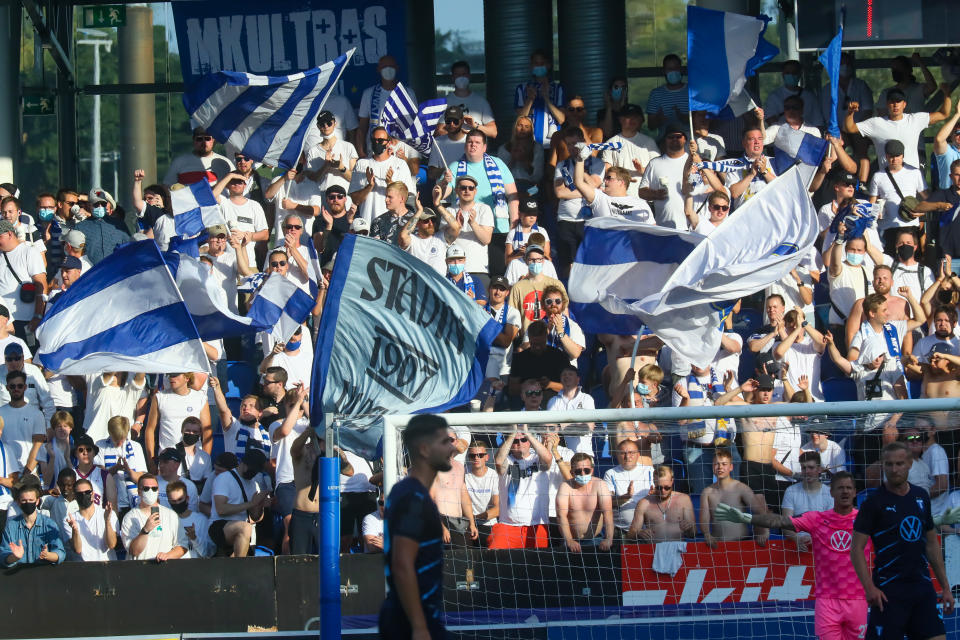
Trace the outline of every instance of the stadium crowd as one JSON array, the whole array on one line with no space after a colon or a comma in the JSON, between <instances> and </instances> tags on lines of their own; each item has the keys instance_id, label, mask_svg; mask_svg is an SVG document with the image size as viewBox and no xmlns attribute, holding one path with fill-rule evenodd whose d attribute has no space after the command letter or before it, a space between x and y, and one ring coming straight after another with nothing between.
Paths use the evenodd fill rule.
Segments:
<instances>
[{"instance_id":1,"label":"stadium crowd","mask_svg":"<svg viewBox=\"0 0 960 640\"><path fill-rule=\"evenodd\" d=\"M193 152L174 159L162 182L146 185L143 171L136 171L125 207L96 184L89 192L64 185L36 197L32 214L14 184L0 184L0 299L2 366L0 462L0 564L193 557L315 551L319 505L313 469L326 444L309 425L308 391L324 285L312 318L285 344L262 332L255 339L204 343L215 377L196 371L155 377L116 371L69 377L33 365L35 330L53 300L116 248L134 239L153 238L164 251L176 241L170 189L207 180L228 223L211 227L201 257L226 292L231 309L243 314L264 277L289 278L308 291L307 243L315 244L326 279L346 234L366 235L400 247L443 276L503 325L492 348L481 393L465 410L569 410L635 406L685 406L957 396L960 391L960 278L953 256L960 256L960 112L919 56L892 61L892 84L877 94L856 76L856 58L844 52L840 72L842 137L827 136L829 88L803 87L799 62L782 64L782 83L751 112L729 121L689 112L681 58L663 58L663 83L641 104L629 99L626 78L612 78L603 105L588 105L553 79L549 54L532 54L529 81L517 86L513 123L496 122L487 100L472 89L469 64L457 61L450 70L453 90L437 133L438 152L424 158L380 126L383 107L401 71L391 55L379 60L377 82L364 91L358 112L341 95L329 98L294 170L272 173L241 152L217 153L213 137L202 128L192 131ZM449 542L498 548L564 546L609 548L616 540L665 541L703 536L708 543L752 536L763 545L767 530L711 520L716 503L793 515L832 507L831 481L870 490L883 480L878 457L884 444L903 439L912 457L911 482L929 491L935 512L960 503L955 476L960 446L949 416L870 413L840 445L831 425L786 418L715 419L679 424L565 424L542 433L522 425L495 434L452 428L457 455L433 487ZM721 349L711 362L686 362L655 336L587 335L570 312L566 283L589 217L617 216L708 235L763 189L775 187L770 146L785 126L829 139L830 148L809 189L819 208L819 240L795 269L756 298L740 300L725 323ZM382 552L382 462L337 449L342 465L342 550ZM703 164L729 158L745 160L740 170L712 170ZM619 142L620 147L593 151L584 144ZM929 150L923 132L940 123Z\"/></svg>"}]
</instances>

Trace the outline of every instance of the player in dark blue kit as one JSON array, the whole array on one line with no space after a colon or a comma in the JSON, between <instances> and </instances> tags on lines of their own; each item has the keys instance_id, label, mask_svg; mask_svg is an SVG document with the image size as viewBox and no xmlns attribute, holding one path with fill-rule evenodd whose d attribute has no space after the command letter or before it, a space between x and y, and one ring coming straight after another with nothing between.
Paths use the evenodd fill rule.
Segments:
<instances>
[{"instance_id":1,"label":"player in dark blue kit","mask_svg":"<svg viewBox=\"0 0 960 640\"><path fill-rule=\"evenodd\" d=\"M912 459L909 449L902 442L892 442L882 449L882 466L886 478L883 485L863 503L854 523L854 532L850 555L853 566L863 586L869 609L866 638L903 640L905 635L911 640L945 639L945 629L928 566L932 568L943 591L943 613L952 613L954 604L932 516L929 493L907 481ZM868 539L872 539L875 552L873 577L869 572L864 552Z\"/></svg>"},{"instance_id":2,"label":"player in dark blue kit","mask_svg":"<svg viewBox=\"0 0 960 640\"><path fill-rule=\"evenodd\" d=\"M410 459L409 474L392 488L385 504L384 525L385 569L388 591L380 612L379 623L380 637L387 639L435 640L447 637L443 622L442 584L443 580L442 525L439 512L429 493L437 472L451 470L451 457L457 452L444 419L434 415L418 415L411 419L403 433L403 442Z\"/></svg>"}]
</instances>

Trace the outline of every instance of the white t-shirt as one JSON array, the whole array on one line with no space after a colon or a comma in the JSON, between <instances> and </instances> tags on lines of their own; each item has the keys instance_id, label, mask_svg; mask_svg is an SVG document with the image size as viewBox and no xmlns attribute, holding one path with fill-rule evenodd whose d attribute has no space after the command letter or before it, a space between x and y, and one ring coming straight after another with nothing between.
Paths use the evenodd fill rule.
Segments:
<instances>
[{"instance_id":1,"label":"white t-shirt","mask_svg":"<svg viewBox=\"0 0 960 640\"><path fill-rule=\"evenodd\" d=\"M458 139L454 139L449 135L440 136L435 138L436 145L440 148L440 152L431 152L428 165L429 167L446 168L444 161L451 163L458 159L464 154L466 138L466 133L463 133Z\"/></svg>"},{"instance_id":2,"label":"white t-shirt","mask_svg":"<svg viewBox=\"0 0 960 640\"><path fill-rule=\"evenodd\" d=\"M491 344L485 376L489 378L498 378L509 373L513 352L513 342L506 348ZM500 324L512 325L519 329L522 325L522 320L519 310L505 302L500 312L495 312L495 318L499 318ZM508 272L513 268L514 264L521 262L516 260L511 262ZM544 262L545 266L552 263ZM508 278L508 282L515 283Z\"/></svg>"},{"instance_id":3,"label":"white t-shirt","mask_svg":"<svg viewBox=\"0 0 960 640\"><path fill-rule=\"evenodd\" d=\"M165 214L156 219L152 228L155 240L162 251L168 251L170 239L178 235L175 226L175 221L172 215Z\"/></svg>"},{"instance_id":4,"label":"white t-shirt","mask_svg":"<svg viewBox=\"0 0 960 640\"><path fill-rule=\"evenodd\" d=\"M798 425L790 422L785 418L779 418L777 422L777 429L775 433L773 445L773 454L779 462L793 472L792 476L775 475L778 481L795 482L799 479L801 468L799 460L800 450L802 443L802 436Z\"/></svg>"},{"instance_id":5,"label":"white t-shirt","mask_svg":"<svg viewBox=\"0 0 960 640\"><path fill-rule=\"evenodd\" d=\"M919 137L929 125L929 113L925 112L905 113L899 121L893 121L881 116L874 116L856 124L860 133L873 141L878 163L878 173L883 171L887 165L885 154L885 146L887 141L893 139L901 141L904 146L904 165L916 168L920 167L919 155L917 150Z\"/></svg>"},{"instance_id":6,"label":"white t-shirt","mask_svg":"<svg viewBox=\"0 0 960 640\"><path fill-rule=\"evenodd\" d=\"M566 222L575 222L582 221L587 217L582 209L589 206L582 197L571 199L558 199L557 210L557 219ZM604 172L604 163L599 157L589 156L584 163L584 176L602 176ZM554 185L558 182L565 185L563 173L567 171L571 179L574 174L574 162L572 158L567 158L558 165L554 174Z\"/></svg>"},{"instance_id":7,"label":"white t-shirt","mask_svg":"<svg viewBox=\"0 0 960 640\"><path fill-rule=\"evenodd\" d=\"M459 208L454 214L461 226L461 230L455 242L465 250L465 270L470 273L486 273L488 269L488 245L480 243L470 221L470 212ZM492 231L495 225L494 211L486 204L481 202L475 202L474 206L476 227L488 227Z\"/></svg>"},{"instance_id":8,"label":"white t-shirt","mask_svg":"<svg viewBox=\"0 0 960 640\"><path fill-rule=\"evenodd\" d=\"M211 557L216 551L216 546L210 538L208 533L209 525L209 521L207 517L198 511L191 510L189 515L180 519L181 526L184 530L185 534L188 527L193 526L196 540L190 540L189 536L185 535L187 542L187 552L182 557L185 559Z\"/></svg>"},{"instance_id":9,"label":"white t-shirt","mask_svg":"<svg viewBox=\"0 0 960 640\"><path fill-rule=\"evenodd\" d=\"M166 390L158 392L155 396L158 409L160 413L158 424L159 438L159 451L169 447L173 447L180 441L183 420L190 416L199 418L202 410L207 404L206 394L202 391L189 389L187 393L182 395Z\"/></svg>"},{"instance_id":10,"label":"white t-shirt","mask_svg":"<svg viewBox=\"0 0 960 640\"><path fill-rule=\"evenodd\" d=\"M367 132L367 140L364 142L369 150L373 129L377 126L381 124L381 116L383 108L389 98L395 89L387 90L379 83L368 87L362 93L357 114L359 118L366 118L370 120ZM407 92L413 105L419 104L413 90L408 86L404 86ZM380 87L378 104L373 104L374 91Z\"/></svg>"},{"instance_id":11,"label":"white t-shirt","mask_svg":"<svg viewBox=\"0 0 960 640\"><path fill-rule=\"evenodd\" d=\"M354 145L343 139L338 137L330 149L333 160L332 168L335 169L339 166L349 169L351 161L358 158L358 154ZM306 151L306 168L311 171L320 171L326 164L327 149L319 145L314 145ZM319 183L319 188L323 194L331 186L338 185L347 190L350 182L338 172L329 171L324 173ZM339 159L339 165L336 164Z\"/></svg>"},{"instance_id":12,"label":"white t-shirt","mask_svg":"<svg viewBox=\"0 0 960 640\"><path fill-rule=\"evenodd\" d=\"M567 411L576 410L595 410L594 398L578 387L572 398L567 398L565 393L561 392L551 398L547 405L547 410ZM588 426L584 423L575 423L564 426L572 429L571 433L564 433L564 440L567 447L576 453L584 453L594 458L592 432L586 432ZM572 435L573 431L584 435Z\"/></svg>"},{"instance_id":13,"label":"white t-shirt","mask_svg":"<svg viewBox=\"0 0 960 640\"><path fill-rule=\"evenodd\" d=\"M529 271L528 265L521 259L510 260L504 276L511 286L515 285L518 281L528 275ZM545 259L543 263L543 275L550 278L558 279L556 269L552 261Z\"/></svg>"},{"instance_id":14,"label":"white t-shirt","mask_svg":"<svg viewBox=\"0 0 960 640\"><path fill-rule=\"evenodd\" d=\"M478 515L488 508L494 495L499 495L500 480L495 470L488 468L483 476L477 476L468 470L465 474L465 483L471 502L474 515ZM492 525L497 523L497 518L492 518L484 522L476 524Z\"/></svg>"},{"instance_id":15,"label":"white t-shirt","mask_svg":"<svg viewBox=\"0 0 960 640\"><path fill-rule=\"evenodd\" d=\"M458 96L452 93L447 95L445 98L448 105L461 106L464 116L470 115L476 125L482 125L494 121L494 115L491 106L485 97L473 91L466 96Z\"/></svg>"},{"instance_id":16,"label":"white t-shirt","mask_svg":"<svg viewBox=\"0 0 960 640\"><path fill-rule=\"evenodd\" d=\"M882 354L887 356L885 367L897 367L899 363L899 358L894 358L888 345L886 330L875 331L870 323L864 322L851 341L850 349L859 349L858 363L864 366ZM901 320L887 323L893 326L895 330L890 336L896 343L897 350L902 349L902 342L907 333L907 321Z\"/></svg>"},{"instance_id":17,"label":"white t-shirt","mask_svg":"<svg viewBox=\"0 0 960 640\"><path fill-rule=\"evenodd\" d=\"M532 450L526 458L519 460L510 454L504 464L506 472L499 477L500 513L499 519L501 523L513 526L527 526L537 524L547 524L549 517L549 509L551 486L551 477L549 472L541 471L539 467L539 457ZM514 500L509 499L512 493Z\"/></svg>"},{"instance_id":18,"label":"white t-shirt","mask_svg":"<svg viewBox=\"0 0 960 640\"><path fill-rule=\"evenodd\" d=\"M283 224L288 215L294 214L299 216L303 224L303 232L309 236L312 232L315 217L293 210L289 210L282 207L283 199L289 199L298 205L307 205L315 207L322 207L324 203L323 191L318 183L304 176L300 183L295 180L288 180L282 175L275 179L274 183L281 180L285 181L273 198L275 209L274 237L278 240L284 238Z\"/></svg>"},{"instance_id":19,"label":"white t-shirt","mask_svg":"<svg viewBox=\"0 0 960 640\"><path fill-rule=\"evenodd\" d=\"M828 275L830 298L832 302L829 315L829 324L841 324L845 322L856 301L872 292L872 280L868 274L867 269L861 265L855 267L844 263L840 274L835 277ZM834 309L834 305L845 315L841 318Z\"/></svg>"},{"instance_id":20,"label":"white t-shirt","mask_svg":"<svg viewBox=\"0 0 960 640\"><path fill-rule=\"evenodd\" d=\"M416 190L416 185L410 173L409 167L406 162L392 155L388 155L386 159L378 162L372 158L362 158L356 163L348 190L348 195L357 192L367 187L366 169L372 169L375 179L375 186L361 203L357 205L357 216L364 218L370 224L375 217L387 210L385 196L387 183L386 178L388 171L393 170L392 181L402 181L412 193Z\"/></svg>"},{"instance_id":21,"label":"white t-shirt","mask_svg":"<svg viewBox=\"0 0 960 640\"><path fill-rule=\"evenodd\" d=\"M19 408L6 404L0 406L0 419L2 419L3 429L0 435L5 446L10 447L12 455L16 457L21 467L26 464L33 445L32 440L33 436L46 436L46 422L42 414L36 406L27 404ZM43 452L42 445L39 452Z\"/></svg>"},{"instance_id":22,"label":"white t-shirt","mask_svg":"<svg viewBox=\"0 0 960 640\"><path fill-rule=\"evenodd\" d=\"M371 493L377 491L377 487L368 481L373 474L373 470L369 461L349 451L344 451L347 460L351 465L354 471L354 475L349 477L341 475L341 493Z\"/></svg>"},{"instance_id":23,"label":"white t-shirt","mask_svg":"<svg viewBox=\"0 0 960 640\"><path fill-rule=\"evenodd\" d=\"M811 441L806 442L801 448L801 452L814 451L820 454L821 464L822 468L832 473L845 470L846 459L846 455L842 448L839 444L828 439L826 451L822 451Z\"/></svg>"},{"instance_id":24,"label":"white t-shirt","mask_svg":"<svg viewBox=\"0 0 960 640\"><path fill-rule=\"evenodd\" d=\"M834 500L830 493L829 485L821 484L817 492L806 492L802 482L798 482L786 488L781 508L793 510L792 516L796 517L810 511L825 511L833 508Z\"/></svg>"},{"instance_id":25,"label":"white t-shirt","mask_svg":"<svg viewBox=\"0 0 960 640\"><path fill-rule=\"evenodd\" d=\"M135 556L128 551L127 560L150 560L155 559L158 553L171 551L175 546L180 546L186 549L189 543L178 515L166 506L158 505L161 522L159 526L151 530L147 537L147 542L141 553ZM150 516L150 509L145 511L139 508L134 508L126 514L123 520L121 534L124 546L129 550L132 542L139 534Z\"/></svg>"},{"instance_id":26,"label":"white t-shirt","mask_svg":"<svg viewBox=\"0 0 960 640\"><path fill-rule=\"evenodd\" d=\"M620 216L633 221L651 224L656 224L653 213L647 203L635 196L620 196L612 197L600 190L596 190L594 200L590 205L594 217L615 216Z\"/></svg>"},{"instance_id":27,"label":"white t-shirt","mask_svg":"<svg viewBox=\"0 0 960 640\"><path fill-rule=\"evenodd\" d=\"M254 233L268 229L268 225L263 208L259 202L249 198L242 204L238 205L228 198L222 198L220 204L228 229ZM255 242L248 242L246 246L248 261L251 266L256 264L255 255Z\"/></svg>"},{"instance_id":28,"label":"white t-shirt","mask_svg":"<svg viewBox=\"0 0 960 640\"><path fill-rule=\"evenodd\" d=\"M442 230L435 234L426 238L421 237L415 233L410 234L410 244L406 251L426 264L440 275L445 275L447 271L445 256L447 245Z\"/></svg>"},{"instance_id":29,"label":"white t-shirt","mask_svg":"<svg viewBox=\"0 0 960 640\"><path fill-rule=\"evenodd\" d=\"M7 441L0 439L0 477L6 478L13 474L21 472L22 466L19 462L16 448L8 444ZM0 486L0 511L6 510L12 502L12 494L10 489L6 487Z\"/></svg>"},{"instance_id":30,"label":"white t-shirt","mask_svg":"<svg viewBox=\"0 0 960 640\"><path fill-rule=\"evenodd\" d=\"M334 135L340 139L347 139L347 132L358 129L358 121L356 111L351 103L346 97L336 94L330 94L323 105L323 110L330 111L335 117ZM322 141L322 136L314 119L306 134L304 148L307 149L314 146Z\"/></svg>"},{"instance_id":31,"label":"white t-shirt","mask_svg":"<svg viewBox=\"0 0 960 640\"><path fill-rule=\"evenodd\" d=\"M804 333L801 340L795 341L787 351L783 359L789 366L787 372L787 379L795 390L799 390L798 384L801 376L806 375L809 380L809 391L815 402L824 400L821 387L820 372L820 363L822 356L813 340L808 334Z\"/></svg>"},{"instance_id":32,"label":"white t-shirt","mask_svg":"<svg viewBox=\"0 0 960 640\"><path fill-rule=\"evenodd\" d=\"M934 443L929 446L923 453L921 459L929 468L933 480L938 476L946 476L949 484L950 472L950 468L947 454L941 445ZM931 499L931 508L934 515L940 515L947 507L949 488L936 497Z\"/></svg>"},{"instance_id":33,"label":"white t-shirt","mask_svg":"<svg viewBox=\"0 0 960 640\"><path fill-rule=\"evenodd\" d=\"M131 470L135 472L144 472L148 470L140 443L128 439L120 446L115 446L111 438L105 438L96 442L99 451L93 463L107 470L115 465L122 456ZM137 496L137 485L125 471L119 471L113 475L116 486L118 498L118 508L130 507L136 504Z\"/></svg>"},{"instance_id":34,"label":"white t-shirt","mask_svg":"<svg viewBox=\"0 0 960 640\"><path fill-rule=\"evenodd\" d=\"M259 476L249 480L242 477L236 469L233 474L229 471L220 474L214 479L212 493L213 497L210 520L212 522L219 520L236 521L247 521L247 513L242 511L229 515L218 515L216 507L216 496L226 496L228 504L237 505L250 501L263 488L259 481ZM241 491L241 482L243 486L243 491ZM242 496L246 492L246 499Z\"/></svg>"},{"instance_id":35,"label":"white t-shirt","mask_svg":"<svg viewBox=\"0 0 960 640\"><path fill-rule=\"evenodd\" d=\"M277 429L282 425L282 421L275 421L270 426L270 437L272 444L270 450L270 458L275 461L276 467L275 479L278 485L282 483L289 483L294 481L294 465L291 453L292 444L303 432L309 425L309 418L300 418L296 422L290 432L284 437L275 441L273 437Z\"/></svg>"},{"instance_id":36,"label":"white t-shirt","mask_svg":"<svg viewBox=\"0 0 960 640\"><path fill-rule=\"evenodd\" d=\"M309 387L311 381L312 367L312 349L310 354L302 346L295 354L291 354L284 351L275 355L272 361L273 366L281 366L287 373L288 377L286 385L286 389L291 389L295 387L297 383L302 383L305 387ZM304 341L309 339L305 333L302 336Z\"/></svg>"},{"instance_id":37,"label":"white t-shirt","mask_svg":"<svg viewBox=\"0 0 960 640\"><path fill-rule=\"evenodd\" d=\"M942 339L933 334L925 336L914 343L912 353L922 363L929 364L935 348L938 352L956 355L960 355L960 339L952 334L945 339ZM943 345L938 348L937 345Z\"/></svg>"},{"instance_id":38,"label":"white t-shirt","mask_svg":"<svg viewBox=\"0 0 960 640\"><path fill-rule=\"evenodd\" d=\"M921 219L915 217L909 224L898 217L898 209L901 199L885 170L877 170L870 181L868 192L871 195L885 200L882 216L878 223L881 232L894 227L918 227ZM926 189L926 183L920 170L905 166L899 171L891 173L904 197L916 196L916 194Z\"/></svg>"},{"instance_id":39,"label":"white t-shirt","mask_svg":"<svg viewBox=\"0 0 960 640\"><path fill-rule=\"evenodd\" d=\"M905 286L909 287L917 300L920 300L925 290L932 286L934 280L932 272L930 268L918 263L909 266L896 262L892 265L893 275L891 290L891 294L900 297L897 291L900 287ZM918 268L921 274L918 277Z\"/></svg>"},{"instance_id":40,"label":"white t-shirt","mask_svg":"<svg viewBox=\"0 0 960 640\"><path fill-rule=\"evenodd\" d=\"M651 160L660 156L660 151L655 141L645 134L638 132L633 136L628 138L620 134L614 136L607 141L611 143L621 142L622 146L620 150L607 150L603 152L602 158L606 165L621 167L630 172L631 181L627 189L628 195L637 196L642 175L635 167L634 160L638 160L642 167L646 168Z\"/></svg>"},{"instance_id":41,"label":"white t-shirt","mask_svg":"<svg viewBox=\"0 0 960 640\"><path fill-rule=\"evenodd\" d=\"M361 528L362 536L383 536L384 530L384 523L383 519L380 515L379 511L375 511L369 514L368 514L362 519ZM365 548L365 551L370 552L370 550Z\"/></svg>"},{"instance_id":42,"label":"white t-shirt","mask_svg":"<svg viewBox=\"0 0 960 640\"><path fill-rule=\"evenodd\" d=\"M42 255L36 248L21 242L12 251L4 252L11 265L7 267L6 260L0 261L0 302L10 311L10 320L19 321L30 321L35 313L34 303L26 303L21 301L19 292L20 286L17 277L24 283L29 283L34 275L45 274L45 268ZM40 291L35 295L41 295Z\"/></svg>"},{"instance_id":43,"label":"white t-shirt","mask_svg":"<svg viewBox=\"0 0 960 640\"><path fill-rule=\"evenodd\" d=\"M268 452L271 445L268 434L259 422L249 426L240 423L235 417L232 422L223 428L224 436L224 451L233 453L241 458L249 446L256 447Z\"/></svg>"},{"instance_id":44,"label":"white t-shirt","mask_svg":"<svg viewBox=\"0 0 960 640\"><path fill-rule=\"evenodd\" d=\"M633 482L633 494L630 500L614 510L614 522L616 527L625 530L631 526L636 508L640 500L648 494L653 484L653 467L651 466L637 464L632 470L626 470L620 465L610 469L605 473L603 478L613 496L624 496Z\"/></svg>"},{"instance_id":45,"label":"white t-shirt","mask_svg":"<svg viewBox=\"0 0 960 640\"><path fill-rule=\"evenodd\" d=\"M113 549L106 546L106 522L103 509L98 505L92 505L93 511L89 520L83 517L79 511L71 514L73 520L77 523L79 533L82 543L82 549L79 556L74 552L72 543L65 545L69 560L98 561L116 560L116 555ZM65 540L70 541L73 535L73 529L65 516L60 522ZM112 511L110 515L110 525L113 531L119 533L119 524L116 512Z\"/></svg>"},{"instance_id":46,"label":"white t-shirt","mask_svg":"<svg viewBox=\"0 0 960 640\"><path fill-rule=\"evenodd\" d=\"M107 423L112 416L124 416L133 421L136 404L142 395L146 384L145 380L138 385L135 381L135 374L131 373L126 376L126 383L122 386L113 386L114 374L90 374L85 377L87 387L86 410L84 420L84 428L95 441L108 437ZM181 425L177 425L177 432L179 435Z\"/></svg>"},{"instance_id":47,"label":"white t-shirt","mask_svg":"<svg viewBox=\"0 0 960 640\"><path fill-rule=\"evenodd\" d=\"M664 155L651 160L640 183L641 188L645 187L654 190L667 189L667 199L654 201L654 215L658 225L687 231L688 226L684 210L684 200L681 191L683 183L683 169L689 156L685 153L675 159Z\"/></svg>"}]
</instances>

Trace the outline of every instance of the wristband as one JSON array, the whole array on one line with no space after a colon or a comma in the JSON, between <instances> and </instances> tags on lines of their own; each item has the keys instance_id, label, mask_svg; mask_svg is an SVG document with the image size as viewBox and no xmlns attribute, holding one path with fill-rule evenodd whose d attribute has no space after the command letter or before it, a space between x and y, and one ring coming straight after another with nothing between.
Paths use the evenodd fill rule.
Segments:
<instances>
[{"instance_id":1,"label":"wristband","mask_svg":"<svg viewBox=\"0 0 960 640\"><path fill-rule=\"evenodd\" d=\"M806 328L808 325L809 324L808 321L803 321L801 324L801 328Z\"/></svg>"},{"instance_id":2,"label":"wristband","mask_svg":"<svg viewBox=\"0 0 960 640\"><path fill-rule=\"evenodd\" d=\"M149 535L149 532L144 529L146 528L141 528L139 535Z\"/></svg>"}]
</instances>

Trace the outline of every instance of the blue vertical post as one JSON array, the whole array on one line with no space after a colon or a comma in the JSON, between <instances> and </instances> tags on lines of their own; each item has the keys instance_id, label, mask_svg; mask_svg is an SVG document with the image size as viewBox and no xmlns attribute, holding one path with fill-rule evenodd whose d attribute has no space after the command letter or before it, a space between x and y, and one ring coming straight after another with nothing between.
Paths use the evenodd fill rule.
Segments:
<instances>
[{"instance_id":1,"label":"blue vertical post","mask_svg":"<svg viewBox=\"0 0 960 640\"><path fill-rule=\"evenodd\" d=\"M341 583L339 558L340 536L340 504L339 500L340 486L340 461L338 456L320 458L319 476L320 512L319 538L320 564L320 627L322 640L341 640L341 598L340 587Z\"/></svg>"}]
</instances>

